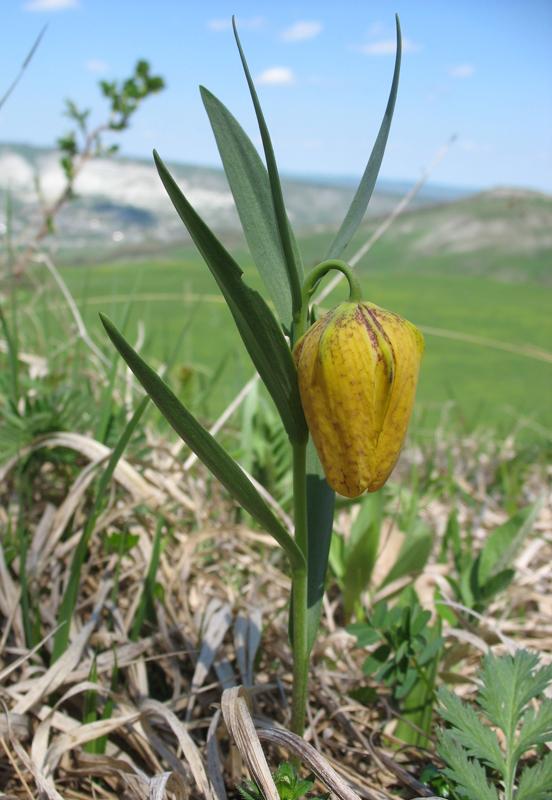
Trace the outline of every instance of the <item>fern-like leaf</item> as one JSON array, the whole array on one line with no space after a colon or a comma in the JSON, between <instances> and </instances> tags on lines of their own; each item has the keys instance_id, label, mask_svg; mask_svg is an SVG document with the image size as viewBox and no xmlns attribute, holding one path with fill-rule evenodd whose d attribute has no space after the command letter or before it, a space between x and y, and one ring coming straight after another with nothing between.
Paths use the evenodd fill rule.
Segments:
<instances>
[{"instance_id":1,"label":"fern-like leaf","mask_svg":"<svg viewBox=\"0 0 552 800\"><path fill-rule=\"evenodd\" d=\"M446 731L439 734L438 752L447 765L442 772L457 786L461 796L469 800L499 800L497 790L488 784L485 769L478 762L470 759L462 746L455 738L451 731Z\"/></svg>"},{"instance_id":2,"label":"fern-like leaf","mask_svg":"<svg viewBox=\"0 0 552 800\"><path fill-rule=\"evenodd\" d=\"M440 710L441 716L454 727L453 736L462 746L468 756L477 758L482 760L492 768L504 776L505 772L505 760L496 735L493 731L482 723L472 707L464 703L450 691L442 689L439 693L439 699L442 706Z\"/></svg>"},{"instance_id":3,"label":"fern-like leaf","mask_svg":"<svg viewBox=\"0 0 552 800\"><path fill-rule=\"evenodd\" d=\"M533 766L525 768L521 775L517 792L515 796L516 800L552 800L552 753L548 753L539 763Z\"/></svg>"},{"instance_id":4,"label":"fern-like leaf","mask_svg":"<svg viewBox=\"0 0 552 800\"><path fill-rule=\"evenodd\" d=\"M538 655L520 649L512 656L495 657L491 655L485 656L482 675L483 685L480 694L479 702L490 721L502 730L507 738L511 740L527 706L531 699L540 695L552 679L552 665L538 669Z\"/></svg>"},{"instance_id":5,"label":"fern-like leaf","mask_svg":"<svg viewBox=\"0 0 552 800\"><path fill-rule=\"evenodd\" d=\"M515 759L518 760L528 750L533 747L552 741L552 700L548 699L544 699L541 703L540 707L538 711L532 708L528 711L524 717L522 726L519 735L514 754Z\"/></svg>"}]
</instances>

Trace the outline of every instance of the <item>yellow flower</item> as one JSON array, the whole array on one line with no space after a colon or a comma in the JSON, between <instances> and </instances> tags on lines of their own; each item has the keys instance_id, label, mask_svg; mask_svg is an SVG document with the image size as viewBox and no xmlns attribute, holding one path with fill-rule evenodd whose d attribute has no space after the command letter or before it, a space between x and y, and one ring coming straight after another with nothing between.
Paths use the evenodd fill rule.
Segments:
<instances>
[{"instance_id":1,"label":"yellow flower","mask_svg":"<svg viewBox=\"0 0 552 800\"><path fill-rule=\"evenodd\" d=\"M415 326L394 313L367 302L345 302L326 314L307 331L294 348L301 399L307 423L330 486L342 495L353 498L367 491L376 491L386 482L398 458L405 436L413 405L420 362L424 347L423 336Z\"/></svg>"}]
</instances>

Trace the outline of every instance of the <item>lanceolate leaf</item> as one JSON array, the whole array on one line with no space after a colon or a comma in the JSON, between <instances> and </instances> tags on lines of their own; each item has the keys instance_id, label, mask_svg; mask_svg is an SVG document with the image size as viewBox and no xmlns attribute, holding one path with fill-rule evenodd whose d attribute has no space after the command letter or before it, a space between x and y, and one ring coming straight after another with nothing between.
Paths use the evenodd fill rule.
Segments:
<instances>
[{"instance_id":1,"label":"lanceolate leaf","mask_svg":"<svg viewBox=\"0 0 552 800\"><path fill-rule=\"evenodd\" d=\"M478 582L481 587L493 577L510 567L523 542L532 529L535 519L539 512L542 505L542 498L537 502L519 511L502 525L495 529L487 539L478 560Z\"/></svg>"},{"instance_id":2,"label":"lanceolate leaf","mask_svg":"<svg viewBox=\"0 0 552 800\"><path fill-rule=\"evenodd\" d=\"M232 23L235 38L256 115L265 155L274 210L283 251L287 267L292 300L293 313L300 311L301 305L302 267L297 250L293 245L293 238L290 224L286 212L276 160L270 136L241 44L234 17Z\"/></svg>"},{"instance_id":3,"label":"lanceolate leaf","mask_svg":"<svg viewBox=\"0 0 552 800\"><path fill-rule=\"evenodd\" d=\"M396 16L396 34L397 40L395 66L389 98L380 128L365 171L347 214L326 255L326 259L340 258L357 230L363 218L375 186L386 146L394 110L399 80L402 45L400 25L398 16Z\"/></svg>"},{"instance_id":4,"label":"lanceolate leaf","mask_svg":"<svg viewBox=\"0 0 552 800\"><path fill-rule=\"evenodd\" d=\"M209 433L203 428L163 381L141 358L128 343L107 317L100 315L103 324L111 340L128 365L171 426L244 509L249 513L272 535L285 551L293 569L304 569L305 565L304 557L292 538L277 519L237 464Z\"/></svg>"},{"instance_id":5,"label":"lanceolate leaf","mask_svg":"<svg viewBox=\"0 0 552 800\"><path fill-rule=\"evenodd\" d=\"M273 314L261 295L247 286L242 279L243 271L187 201L158 154L154 150L154 158L161 179L173 204L215 279L228 305L249 354L277 407L290 439L295 442L305 441L307 434L306 425L300 401L295 367L289 347Z\"/></svg>"},{"instance_id":6,"label":"lanceolate leaf","mask_svg":"<svg viewBox=\"0 0 552 800\"><path fill-rule=\"evenodd\" d=\"M215 96L204 87L199 88L214 133L221 158L251 254L284 326L290 330L292 321L292 302L290 281L272 198L270 183L266 168L253 144L233 115ZM292 248L298 254L296 242L290 228ZM298 255L296 259L302 282L302 272Z\"/></svg>"}]
</instances>

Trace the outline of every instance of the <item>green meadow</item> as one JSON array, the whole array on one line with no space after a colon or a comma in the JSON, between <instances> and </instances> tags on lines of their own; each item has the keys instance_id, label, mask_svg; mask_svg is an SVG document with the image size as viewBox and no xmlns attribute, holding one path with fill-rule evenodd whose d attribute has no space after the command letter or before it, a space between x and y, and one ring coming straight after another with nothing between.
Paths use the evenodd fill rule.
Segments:
<instances>
[{"instance_id":1,"label":"green meadow","mask_svg":"<svg viewBox=\"0 0 552 800\"><path fill-rule=\"evenodd\" d=\"M502 435L519 428L548 436L552 426L552 314L552 287L542 280L551 253L540 250L524 256L497 253L497 248L482 248L474 253L415 253L419 233L406 226L378 241L358 267L366 299L401 313L423 329L427 342L418 392L417 425L429 429L446 410L448 424L460 425L467 432L482 425L496 427ZM177 347L178 354L169 379L179 393L186 395L186 384L194 374L207 389L206 413L217 414L253 373L229 313L205 264L189 245L159 257L64 268L63 274L80 307L86 322L97 342L105 338L97 317L100 310L108 315L134 340L141 322L145 336L142 349L155 364L168 359ZM329 235L317 234L299 239L307 268L322 259ZM231 249L251 285L262 288L248 254L237 240ZM443 209L417 211L409 216L430 230L432 218ZM350 247L351 254L371 233L374 222L360 233ZM325 302L325 308L347 296L343 284ZM209 377L218 376L211 384Z\"/></svg>"}]
</instances>

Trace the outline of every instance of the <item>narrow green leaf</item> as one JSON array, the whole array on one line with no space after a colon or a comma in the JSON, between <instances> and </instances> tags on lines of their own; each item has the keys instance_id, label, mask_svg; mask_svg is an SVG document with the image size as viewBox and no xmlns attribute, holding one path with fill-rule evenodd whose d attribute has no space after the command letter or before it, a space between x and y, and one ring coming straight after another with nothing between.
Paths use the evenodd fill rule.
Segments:
<instances>
[{"instance_id":1,"label":"narrow green leaf","mask_svg":"<svg viewBox=\"0 0 552 800\"><path fill-rule=\"evenodd\" d=\"M542 505L542 498L535 503L521 510L500 526L493 530L487 539L479 557L478 582L481 587L492 577L511 566L512 562L526 537L531 531L535 519L539 512Z\"/></svg>"},{"instance_id":2,"label":"narrow green leaf","mask_svg":"<svg viewBox=\"0 0 552 800\"><path fill-rule=\"evenodd\" d=\"M304 557L293 539L277 519L237 464L209 433L203 428L163 381L141 358L128 343L108 318L100 313L101 320L112 342L151 398L172 427L236 500L272 535L285 551L293 569L305 569Z\"/></svg>"},{"instance_id":3,"label":"narrow green leaf","mask_svg":"<svg viewBox=\"0 0 552 800\"><path fill-rule=\"evenodd\" d=\"M155 597L154 590L161 552L161 542L164 519L160 516L157 522L149 565L138 607L137 607L130 631L129 637L131 641L137 641L145 621L148 616L151 618L155 616Z\"/></svg>"},{"instance_id":4,"label":"narrow green leaf","mask_svg":"<svg viewBox=\"0 0 552 800\"><path fill-rule=\"evenodd\" d=\"M329 565L335 576L341 586L345 575L345 553L346 544L343 535L337 533L332 535L329 554Z\"/></svg>"},{"instance_id":5,"label":"narrow green leaf","mask_svg":"<svg viewBox=\"0 0 552 800\"><path fill-rule=\"evenodd\" d=\"M301 307L302 269L302 264L298 257L298 251L294 248L291 228L286 211L281 186L276 160L270 136L255 88L240 41L236 26L235 17L232 20L234 35L253 104L262 140L276 220L287 268L292 300L292 307L293 313L297 313Z\"/></svg>"},{"instance_id":6,"label":"narrow green leaf","mask_svg":"<svg viewBox=\"0 0 552 800\"><path fill-rule=\"evenodd\" d=\"M397 700L402 700L412 691L418 679L418 674L416 670L412 668L409 668L406 673L405 679L396 689L394 693Z\"/></svg>"},{"instance_id":7,"label":"narrow green leaf","mask_svg":"<svg viewBox=\"0 0 552 800\"><path fill-rule=\"evenodd\" d=\"M488 603L491 598L503 591L510 585L515 575L515 571L512 569L506 569L489 578L483 585L477 587L477 595L476 600L480 603ZM477 564L481 563L478 560Z\"/></svg>"},{"instance_id":8,"label":"narrow green leaf","mask_svg":"<svg viewBox=\"0 0 552 800\"><path fill-rule=\"evenodd\" d=\"M292 320L292 302L290 280L274 207L268 174L265 166L251 141L231 112L205 87L200 87L201 96L210 121L224 168L234 199L248 246L259 273L276 308L279 318L286 328L290 331ZM302 270L294 236L290 228L291 244L300 270L299 278L302 282Z\"/></svg>"},{"instance_id":9,"label":"narrow green leaf","mask_svg":"<svg viewBox=\"0 0 552 800\"><path fill-rule=\"evenodd\" d=\"M427 562L431 551L433 540L433 533L428 527L420 523L413 529L405 539L399 553L398 557L393 566L382 582L381 586L384 586L406 575L421 571Z\"/></svg>"},{"instance_id":10,"label":"narrow green leaf","mask_svg":"<svg viewBox=\"0 0 552 800\"><path fill-rule=\"evenodd\" d=\"M228 305L246 348L252 360L275 403L290 439L295 442L306 441L307 431L299 396L296 371L292 356L283 334L272 312L260 294L247 286L242 279L243 271L195 211L186 199L158 154L154 150L154 159L161 179L173 204L215 279Z\"/></svg>"},{"instance_id":11,"label":"narrow green leaf","mask_svg":"<svg viewBox=\"0 0 552 800\"><path fill-rule=\"evenodd\" d=\"M19 386L18 375L19 371L17 345L17 341L16 336L12 337L9 325L1 307L0 308L0 325L6 342L7 348L8 360L10 399L13 408L16 412L19 398Z\"/></svg>"},{"instance_id":12,"label":"narrow green leaf","mask_svg":"<svg viewBox=\"0 0 552 800\"><path fill-rule=\"evenodd\" d=\"M77 601L81 570L85 560L88 549L88 545L101 509L104 503L108 488L117 464L121 457L149 402L149 397L144 397L126 426L110 456L107 464L99 480L92 509L89 514L82 533L73 555L68 582L59 608L57 621L60 625L54 637L52 652L52 662L56 661L65 651L69 640L70 626L70 621Z\"/></svg>"},{"instance_id":13,"label":"narrow green leaf","mask_svg":"<svg viewBox=\"0 0 552 800\"><path fill-rule=\"evenodd\" d=\"M374 189L385 150L394 110L399 80L402 46L402 39L399 19L396 14L396 54L393 78L387 105L380 128L367 165L358 188L345 218L326 255L326 259L340 258L347 247L362 221Z\"/></svg>"}]
</instances>

